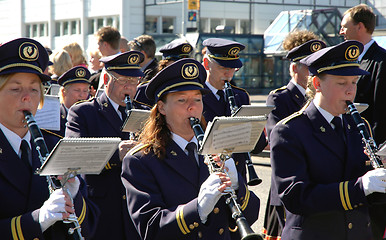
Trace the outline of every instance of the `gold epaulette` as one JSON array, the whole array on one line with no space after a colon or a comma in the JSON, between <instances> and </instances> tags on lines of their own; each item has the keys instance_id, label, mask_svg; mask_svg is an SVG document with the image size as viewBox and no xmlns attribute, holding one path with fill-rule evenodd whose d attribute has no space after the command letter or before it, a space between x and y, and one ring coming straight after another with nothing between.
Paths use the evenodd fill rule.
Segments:
<instances>
[{"instance_id":1,"label":"gold epaulette","mask_svg":"<svg viewBox=\"0 0 386 240\"><path fill-rule=\"evenodd\" d=\"M283 86L279 88L275 89L269 92L271 93L268 94L273 94L280 90L284 90L288 87L287 86L288 85Z\"/></svg>"},{"instance_id":2,"label":"gold epaulette","mask_svg":"<svg viewBox=\"0 0 386 240\"><path fill-rule=\"evenodd\" d=\"M130 150L127 154L132 155L133 155L149 145L150 144L145 144L141 143L137 145Z\"/></svg>"},{"instance_id":3,"label":"gold epaulette","mask_svg":"<svg viewBox=\"0 0 386 240\"><path fill-rule=\"evenodd\" d=\"M283 119L276 124L285 124L291 120L301 115L302 115L302 114L309 105L311 102L312 101L308 101L300 110Z\"/></svg>"},{"instance_id":4,"label":"gold epaulette","mask_svg":"<svg viewBox=\"0 0 386 240\"><path fill-rule=\"evenodd\" d=\"M74 105L84 102L88 102L92 101L95 97L96 96L92 97L88 99L78 101L74 103Z\"/></svg>"},{"instance_id":5,"label":"gold epaulette","mask_svg":"<svg viewBox=\"0 0 386 240\"><path fill-rule=\"evenodd\" d=\"M65 136L62 136L53 132L50 131L46 129L41 128L40 130L52 135L53 135L60 138L61 139Z\"/></svg>"}]
</instances>

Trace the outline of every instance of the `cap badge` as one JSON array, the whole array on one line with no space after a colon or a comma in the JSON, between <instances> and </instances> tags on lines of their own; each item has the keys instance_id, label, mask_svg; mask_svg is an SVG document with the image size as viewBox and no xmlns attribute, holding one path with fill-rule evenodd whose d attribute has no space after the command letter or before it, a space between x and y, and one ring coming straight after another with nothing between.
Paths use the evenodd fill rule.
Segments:
<instances>
[{"instance_id":1,"label":"cap badge","mask_svg":"<svg viewBox=\"0 0 386 240\"><path fill-rule=\"evenodd\" d=\"M234 47L232 48L228 51L228 55L233 56L237 56L239 54L240 50L240 48L238 47Z\"/></svg>"},{"instance_id":2,"label":"cap badge","mask_svg":"<svg viewBox=\"0 0 386 240\"><path fill-rule=\"evenodd\" d=\"M78 69L77 71L76 69L75 75L76 77L81 78L85 77L86 73L84 69Z\"/></svg>"},{"instance_id":3,"label":"cap badge","mask_svg":"<svg viewBox=\"0 0 386 240\"><path fill-rule=\"evenodd\" d=\"M185 79L193 79L198 77L199 73L199 71L197 65L193 63L187 63L185 64L184 64L181 70L182 76Z\"/></svg>"},{"instance_id":4,"label":"cap badge","mask_svg":"<svg viewBox=\"0 0 386 240\"><path fill-rule=\"evenodd\" d=\"M184 44L182 47L182 52L185 53L189 53L191 50L191 46L188 44Z\"/></svg>"},{"instance_id":5,"label":"cap badge","mask_svg":"<svg viewBox=\"0 0 386 240\"><path fill-rule=\"evenodd\" d=\"M319 51L322 47L322 46L320 42L315 42L311 44L310 48L311 52L315 52Z\"/></svg>"},{"instance_id":6,"label":"cap badge","mask_svg":"<svg viewBox=\"0 0 386 240\"><path fill-rule=\"evenodd\" d=\"M139 55L137 54L133 54L129 56L128 61L129 64L138 64L140 59Z\"/></svg>"},{"instance_id":7,"label":"cap badge","mask_svg":"<svg viewBox=\"0 0 386 240\"><path fill-rule=\"evenodd\" d=\"M358 46L354 45L349 46L346 50L345 55L346 60L351 61L356 61L360 54L360 52Z\"/></svg>"},{"instance_id":8,"label":"cap badge","mask_svg":"<svg viewBox=\"0 0 386 240\"><path fill-rule=\"evenodd\" d=\"M38 47L34 44L30 42L25 42L19 46L19 54L20 58L26 61L34 61L38 59L39 54Z\"/></svg>"}]
</instances>

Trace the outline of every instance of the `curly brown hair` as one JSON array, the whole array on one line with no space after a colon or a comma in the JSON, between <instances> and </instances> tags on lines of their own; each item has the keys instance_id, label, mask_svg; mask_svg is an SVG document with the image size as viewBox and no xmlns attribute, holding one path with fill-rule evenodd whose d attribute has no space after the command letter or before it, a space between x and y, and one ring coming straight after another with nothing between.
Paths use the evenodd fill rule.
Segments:
<instances>
[{"instance_id":1,"label":"curly brown hair","mask_svg":"<svg viewBox=\"0 0 386 240\"><path fill-rule=\"evenodd\" d=\"M303 44L311 40L318 40L319 38L316 34L308 30L297 30L288 34L284 40L282 45L284 50L289 51L294 48Z\"/></svg>"}]
</instances>

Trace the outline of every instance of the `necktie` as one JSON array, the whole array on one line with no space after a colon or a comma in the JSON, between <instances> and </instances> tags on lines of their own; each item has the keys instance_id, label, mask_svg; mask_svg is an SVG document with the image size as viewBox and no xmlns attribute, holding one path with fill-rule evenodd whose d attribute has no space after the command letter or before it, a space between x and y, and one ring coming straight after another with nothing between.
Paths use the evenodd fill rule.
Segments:
<instances>
[{"instance_id":1,"label":"necktie","mask_svg":"<svg viewBox=\"0 0 386 240\"><path fill-rule=\"evenodd\" d=\"M192 161L197 164L197 161L195 156L195 152L194 152L196 148L196 144L193 142L191 142L187 144L186 149L188 152L188 158Z\"/></svg>"},{"instance_id":2,"label":"necktie","mask_svg":"<svg viewBox=\"0 0 386 240\"><path fill-rule=\"evenodd\" d=\"M21 159L24 164L29 168L31 168L31 160L30 162L31 154L31 150L29 146L27 141L26 140L22 140L20 147L21 153Z\"/></svg>"},{"instance_id":3,"label":"necktie","mask_svg":"<svg viewBox=\"0 0 386 240\"><path fill-rule=\"evenodd\" d=\"M123 106L119 106L118 109L122 115L122 121L126 121L125 120L127 116L126 109L127 108Z\"/></svg>"},{"instance_id":4,"label":"necktie","mask_svg":"<svg viewBox=\"0 0 386 240\"><path fill-rule=\"evenodd\" d=\"M222 116L226 115L226 113L227 105L225 100L224 91L222 90L218 90L217 93L220 97L219 102L223 107L222 109L223 111L221 115L224 115Z\"/></svg>"},{"instance_id":5,"label":"necktie","mask_svg":"<svg viewBox=\"0 0 386 240\"><path fill-rule=\"evenodd\" d=\"M340 117L334 117L332 121L330 121L334 124L335 128L335 131L341 139L345 142L345 139L342 125L342 121Z\"/></svg>"}]
</instances>

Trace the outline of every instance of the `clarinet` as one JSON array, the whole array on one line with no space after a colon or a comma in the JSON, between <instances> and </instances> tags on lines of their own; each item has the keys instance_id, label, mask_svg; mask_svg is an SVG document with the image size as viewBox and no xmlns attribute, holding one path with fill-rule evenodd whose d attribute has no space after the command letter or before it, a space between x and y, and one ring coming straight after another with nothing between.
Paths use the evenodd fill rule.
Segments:
<instances>
[{"instance_id":1,"label":"clarinet","mask_svg":"<svg viewBox=\"0 0 386 240\"><path fill-rule=\"evenodd\" d=\"M349 111L362 137L362 141L365 145L365 151L369 157L371 163L374 169L375 168L384 168L382 161L378 155L375 153L379 150L374 140L370 135L365 126L365 124L362 119L354 104L350 101L346 101L346 103L349 109Z\"/></svg>"},{"instance_id":2,"label":"clarinet","mask_svg":"<svg viewBox=\"0 0 386 240\"><path fill-rule=\"evenodd\" d=\"M125 94L125 96L124 103L126 104L126 108L125 108L127 116L129 116L130 112L131 111L133 107L132 106L132 102L130 96L127 94ZM135 134L131 132L130 131L130 135L129 140L135 140Z\"/></svg>"},{"instance_id":3,"label":"clarinet","mask_svg":"<svg viewBox=\"0 0 386 240\"><path fill-rule=\"evenodd\" d=\"M259 184L263 181L258 176L253 166L251 159L250 153L248 151L247 156L245 162L247 166L248 173L249 179L247 184L250 186L254 186ZM234 114L238 108L235 99L230 83L228 81L224 81L225 85L224 87L226 96L228 100L230 106L231 114Z\"/></svg>"},{"instance_id":4,"label":"clarinet","mask_svg":"<svg viewBox=\"0 0 386 240\"><path fill-rule=\"evenodd\" d=\"M241 211L240 206L237 202L237 196L235 192L231 187L227 187L224 191L226 197L224 202L229 206L231 213L232 218L235 220L236 224L241 236L241 240L263 240L261 236L253 232L249 224ZM202 144L204 136L204 132L200 124L199 119L192 117L188 120L190 120L190 124L198 141L199 147L203 145ZM208 167L210 173L217 172L224 172L224 166L218 167L214 161L211 155L205 155L205 162L207 163ZM229 156L221 154L220 158L225 164L225 160L229 159Z\"/></svg>"},{"instance_id":5,"label":"clarinet","mask_svg":"<svg viewBox=\"0 0 386 240\"><path fill-rule=\"evenodd\" d=\"M41 164L43 165L49 155L49 152L44 139L40 130L32 114L28 111L23 111L25 117L25 121L30 132L36 149L38 153ZM84 240L81 234L81 228L75 213L68 216L70 217L62 221L68 226L68 232L70 239L77 240ZM72 200L72 197L66 186L61 184L61 183L56 177L52 176L46 176L48 184L49 192L51 193L55 190L61 188L68 193Z\"/></svg>"}]
</instances>

